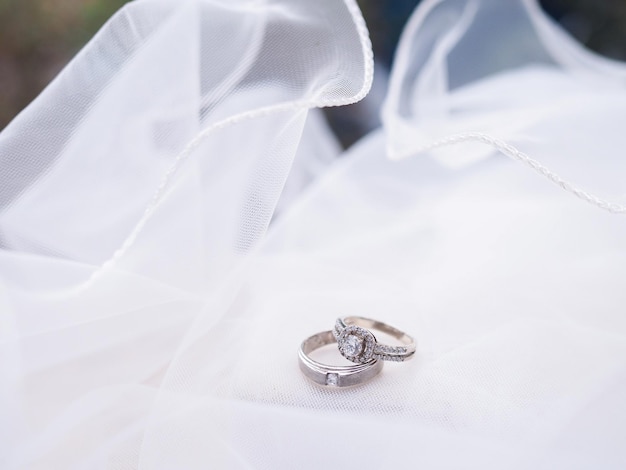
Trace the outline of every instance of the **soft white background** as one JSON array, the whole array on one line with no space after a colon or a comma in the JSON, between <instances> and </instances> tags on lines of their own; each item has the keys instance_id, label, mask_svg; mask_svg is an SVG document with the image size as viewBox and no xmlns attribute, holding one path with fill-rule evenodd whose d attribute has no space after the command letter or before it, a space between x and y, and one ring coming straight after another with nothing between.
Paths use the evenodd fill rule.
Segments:
<instances>
[{"instance_id":1,"label":"soft white background","mask_svg":"<svg viewBox=\"0 0 626 470\"><path fill-rule=\"evenodd\" d=\"M138 0L120 11L33 103L0 134L0 226L0 461L2 468L178 469L235 468L624 468L626 411L626 220L620 211L624 202L623 124L626 120L626 67L588 54L568 38L529 0L448 0L423 2L405 29L382 114L384 125L341 156L317 109L361 100L371 85L373 65L366 29L353 1L278 1ZM418 353L412 362L387 365L377 380L350 390L322 389L304 380L295 355L301 339L332 326L338 315L361 315L386 321L418 337ZM504 142L538 162L558 184L498 151Z\"/></svg>"}]
</instances>

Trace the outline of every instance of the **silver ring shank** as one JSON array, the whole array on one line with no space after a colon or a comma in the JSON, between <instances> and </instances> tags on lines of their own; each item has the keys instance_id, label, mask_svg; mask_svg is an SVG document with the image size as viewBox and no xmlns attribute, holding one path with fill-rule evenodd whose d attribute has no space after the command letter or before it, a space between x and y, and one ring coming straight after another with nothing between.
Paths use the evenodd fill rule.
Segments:
<instances>
[{"instance_id":1,"label":"silver ring shank","mask_svg":"<svg viewBox=\"0 0 626 470\"><path fill-rule=\"evenodd\" d=\"M383 362L375 359L365 363L345 366L335 366L323 364L311 359L307 354L326 345L337 342L332 331L325 331L314 335L303 341L298 354L300 369L307 378L318 384L331 387L344 387L358 385L363 383L373 378L382 370Z\"/></svg>"},{"instance_id":2,"label":"silver ring shank","mask_svg":"<svg viewBox=\"0 0 626 470\"><path fill-rule=\"evenodd\" d=\"M374 346L374 357L379 359L400 362L412 358L416 351L416 346L414 338L407 334L385 323L367 318L358 316L351 316L337 319L333 333L336 339L346 327L350 325L355 325L363 328L376 330L387 334L398 340L403 345L394 346L378 343Z\"/></svg>"}]
</instances>

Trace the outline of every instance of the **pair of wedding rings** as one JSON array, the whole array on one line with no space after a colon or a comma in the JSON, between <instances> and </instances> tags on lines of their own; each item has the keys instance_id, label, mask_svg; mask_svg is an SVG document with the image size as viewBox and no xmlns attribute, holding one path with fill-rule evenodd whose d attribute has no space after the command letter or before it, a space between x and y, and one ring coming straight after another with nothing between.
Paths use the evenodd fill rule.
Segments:
<instances>
[{"instance_id":1,"label":"pair of wedding rings","mask_svg":"<svg viewBox=\"0 0 626 470\"><path fill-rule=\"evenodd\" d=\"M400 330L381 322L358 316L351 316L337 319L334 330L317 333L302 342L299 352L299 359L300 369L306 377L318 384L331 387L343 387L361 384L375 377L382 369L384 361L402 362L412 358L416 350L415 342L413 338ZM343 356L355 364L346 366L334 366L321 363L312 359L309 355L312 351L334 342L338 344L339 351ZM371 330L375 330L389 335L398 340L401 344L395 346L379 343Z\"/></svg>"}]
</instances>

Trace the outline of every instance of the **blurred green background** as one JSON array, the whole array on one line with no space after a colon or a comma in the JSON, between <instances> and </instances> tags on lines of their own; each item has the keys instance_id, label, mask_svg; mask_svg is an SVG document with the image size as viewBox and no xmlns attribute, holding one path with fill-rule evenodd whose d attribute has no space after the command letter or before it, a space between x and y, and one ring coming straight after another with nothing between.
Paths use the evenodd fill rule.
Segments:
<instances>
[{"instance_id":1,"label":"blurred green background","mask_svg":"<svg viewBox=\"0 0 626 470\"><path fill-rule=\"evenodd\" d=\"M124 4L127 0L0 0L0 129L4 128L11 119L41 92L41 91L72 57L93 35L112 14Z\"/></svg>"},{"instance_id":2,"label":"blurred green background","mask_svg":"<svg viewBox=\"0 0 626 470\"><path fill-rule=\"evenodd\" d=\"M9 121L37 95L112 14L124 4L127 0L0 0L0 129L4 128ZM626 60L626 0L541 0L542 7L590 49L619 60ZM417 4L419 0L358 0L369 27L376 59L386 68L390 65L397 40L405 22ZM368 130L369 123L350 123L350 111L330 110L329 118L339 132L343 144L347 146Z\"/></svg>"}]
</instances>

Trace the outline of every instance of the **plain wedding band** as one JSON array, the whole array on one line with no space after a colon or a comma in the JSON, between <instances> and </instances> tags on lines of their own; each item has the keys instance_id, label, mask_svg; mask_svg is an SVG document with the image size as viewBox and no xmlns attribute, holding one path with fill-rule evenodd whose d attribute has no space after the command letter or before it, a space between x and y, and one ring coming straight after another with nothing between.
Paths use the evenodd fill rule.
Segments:
<instances>
[{"instance_id":1,"label":"plain wedding band","mask_svg":"<svg viewBox=\"0 0 626 470\"><path fill-rule=\"evenodd\" d=\"M301 345L298 354L300 369L307 378L320 385L331 387L345 387L363 384L377 375L382 369L384 363L376 358L370 360L363 363L345 366L335 366L323 364L310 358L309 354L313 351L336 341L333 331L325 331L316 334L304 340Z\"/></svg>"}]
</instances>

